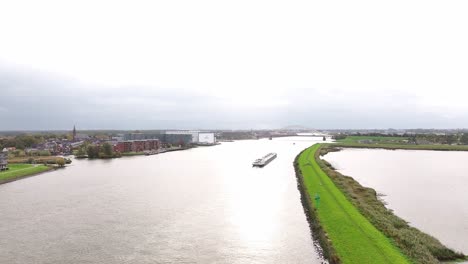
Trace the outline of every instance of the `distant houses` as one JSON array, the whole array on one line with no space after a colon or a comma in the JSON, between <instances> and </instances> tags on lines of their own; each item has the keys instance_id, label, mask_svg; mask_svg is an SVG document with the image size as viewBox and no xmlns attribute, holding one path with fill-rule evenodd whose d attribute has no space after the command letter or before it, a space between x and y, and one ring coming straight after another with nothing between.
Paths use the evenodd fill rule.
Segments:
<instances>
[{"instance_id":1,"label":"distant houses","mask_svg":"<svg viewBox=\"0 0 468 264\"><path fill-rule=\"evenodd\" d=\"M114 146L114 151L119 153L151 151L176 145L176 146L199 145L212 145L216 144L216 139L215 134L211 132L189 131L163 131L165 132L153 133L128 133L117 137L113 137L109 143Z\"/></svg>"},{"instance_id":2,"label":"distant houses","mask_svg":"<svg viewBox=\"0 0 468 264\"><path fill-rule=\"evenodd\" d=\"M74 140L73 140L74 142L78 141L89 140L92 138L89 135L85 134L77 133L79 134L75 134L74 136Z\"/></svg>"},{"instance_id":3,"label":"distant houses","mask_svg":"<svg viewBox=\"0 0 468 264\"><path fill-rule=\"evenodd\" d=\"M117 142L117 143L114 147L114 151L122 153L131 152L141 152L151 150L158 150L160 147L160 141L157 139L148 139L146 140L133 140L123 141Z\"/></svg>"},{"instance_id":4,"label":"distant houses","mask_svg":"<svg viewBox=\"0 0 468 264\"><path fill-rule=\"evenodd\" d=\"M0 152L0 171L8 170L8 168L7 153L5 152Z\"/></svg>"},{"instance_id":5,"label":"distant houses","mask_svg":"<svg viewBox=\"0 0 468 264\"><path fill-rule=\"evenodd\" d=\"M16 147L5 147L7 148L3 148L3 152L8 152L17 150L16 149Z\"/></svg>"},{"instance_id":6,"label":"distant houses","mask_svg":"<svg viewBox=\"0 0 468 264\"><path fill-rule=\"evenodd\" d=\"M157 139L163 144L178 145L201 144L216 144L216 137L214 133L210 132L190 131L180 130L178 131L167 131L160 133L131 133L123 135L123 141L146 140L153 139Z\"/></svg>"}]
</instances>

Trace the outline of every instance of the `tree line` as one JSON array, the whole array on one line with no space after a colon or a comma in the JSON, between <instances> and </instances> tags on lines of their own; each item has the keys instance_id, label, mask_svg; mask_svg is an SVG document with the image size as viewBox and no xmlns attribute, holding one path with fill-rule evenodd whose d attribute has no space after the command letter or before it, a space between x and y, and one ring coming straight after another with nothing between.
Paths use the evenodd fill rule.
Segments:
<instances>
[{"instance_id":1,"label":"tree line","mask_svg":"<svg viewBox=\"0 0 468 264\"><path fill-rule=\"evenodd\" d=\"M107 142L100 145L89 144L85 144L81 145L76 153L76 156L81 158L86 157L91 158L89 159L102 158L100 159L111 158L119 157L122 155L119 153L114 151L113 146Z\"/></svg>"},{"instance_id":2,"label":"tree line","mask_svg":"<svg viewBox=\"0 0 468 264\"><path fill-rule=\"evenodd\" d=\"M458 145L468 145L468 133L441 134L411 134L407 133L403 134L391 134L369 133L357 133L352 136L368 136L391 137L399 137L408 139L408 143L413 144L437 144ZM332 137L336 140L343 139L350 135L342 134L337 134Z\"/></svg>"}]
</instances>

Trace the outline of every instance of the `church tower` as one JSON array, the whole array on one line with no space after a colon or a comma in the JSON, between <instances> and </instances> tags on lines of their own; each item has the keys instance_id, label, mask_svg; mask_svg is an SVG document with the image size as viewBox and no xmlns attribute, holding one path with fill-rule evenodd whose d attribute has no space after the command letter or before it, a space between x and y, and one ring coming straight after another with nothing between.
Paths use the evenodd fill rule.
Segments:
<instances>
[{"instance_id":1,"label":"church tower","mask_svg":"<svg viewBox=\"0 0 468 264\"><path fill-rule=\"evenodd\" d=\"M72 132L73 137L72 140L75 141L76 139L76 128L74 124L73 130L73 134Z\"/></svg>"}]
</instances>

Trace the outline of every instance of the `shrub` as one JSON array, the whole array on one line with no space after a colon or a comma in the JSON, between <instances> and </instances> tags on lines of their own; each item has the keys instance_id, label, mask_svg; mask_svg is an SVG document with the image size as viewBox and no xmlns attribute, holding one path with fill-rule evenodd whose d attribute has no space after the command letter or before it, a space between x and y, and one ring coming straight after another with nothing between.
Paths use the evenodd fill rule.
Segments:
<instances>
[{"instance_id":1,"label":"shrub","mask_svg":"<svg viewBox=\"0 0 468 264\"><path fill-rule=\"evenodd\" d=\"M65 162L64 158L57 158L56 160L56 164L61 167L64 167L65 166Z\"/></svg>"}]
</instances>

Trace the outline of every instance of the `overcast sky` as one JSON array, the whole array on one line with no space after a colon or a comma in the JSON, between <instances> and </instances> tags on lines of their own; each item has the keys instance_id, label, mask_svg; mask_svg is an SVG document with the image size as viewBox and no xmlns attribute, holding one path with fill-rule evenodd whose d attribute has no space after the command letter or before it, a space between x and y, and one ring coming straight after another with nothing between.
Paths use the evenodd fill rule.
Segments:
<instances>
[{"instance_id":1,"label":"overcast sky","mask_svg":"<svg viewBox=\"0 0 468 264\"><path fill-rule=\"evenodd\" d=\"M411 1L252 1L20 1L0 1L0 130L55 129L70 129L75 123L79 129L151 129L168 128L189 129L278 128L290 125L300 125L313 128L468 128L468 1Z\"/></svg>"}]
</instances>

